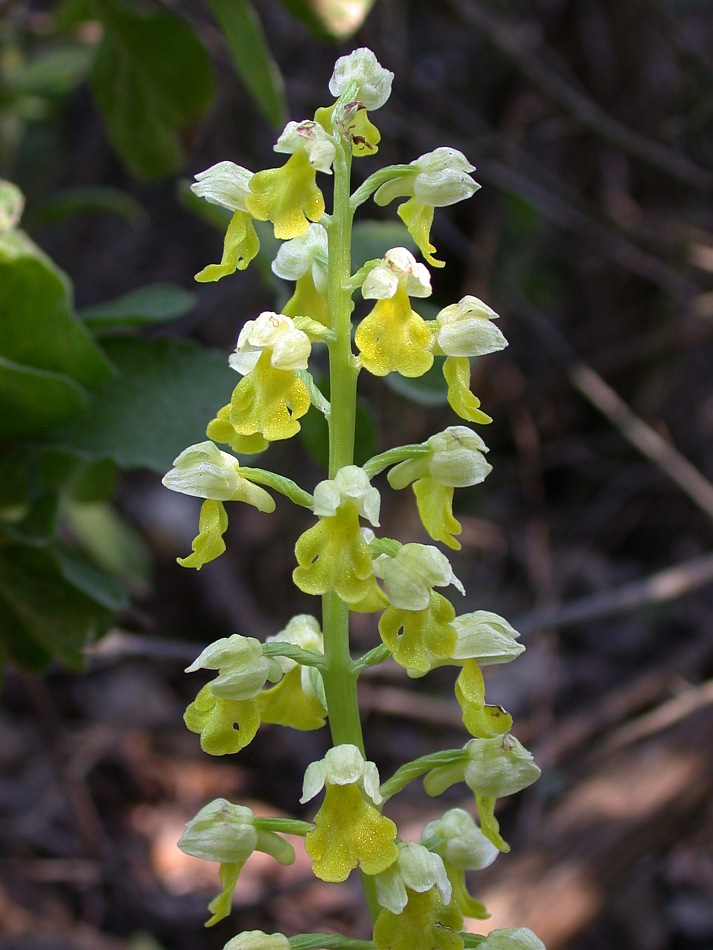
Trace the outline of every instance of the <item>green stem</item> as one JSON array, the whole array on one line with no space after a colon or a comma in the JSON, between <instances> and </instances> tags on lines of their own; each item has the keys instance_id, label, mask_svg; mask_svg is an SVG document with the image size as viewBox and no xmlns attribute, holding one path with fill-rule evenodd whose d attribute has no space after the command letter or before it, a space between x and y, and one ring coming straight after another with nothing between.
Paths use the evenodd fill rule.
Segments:
<instances>
[{"instance_id":1,"label":"green stem","mask_svg":"<svg viewBox=\"0 0 713 950\"><path fill-rule=\"evenodd\" d=\"M329 457L329 477L333 478L341 468L353 464L358 366L351 348L351 315L353 307L350 290L347 285L351 270L351 238L352 212L350 206L350 186L351 152L339 142L334 163L334 206L332 218L328 225L329 276L328 293L331 329L335 337L328 341L330 370ZM325 669L322 673L329 714L329 724L334 745L354 744L366 759L357 694L357 671L350 654L349 631L349 606L331 591L323 596L323 627L325 651ZM372 919L376 920L380 910L376 897L373 878L361 874L362 885Z\"/></svg>"}]
</instances>

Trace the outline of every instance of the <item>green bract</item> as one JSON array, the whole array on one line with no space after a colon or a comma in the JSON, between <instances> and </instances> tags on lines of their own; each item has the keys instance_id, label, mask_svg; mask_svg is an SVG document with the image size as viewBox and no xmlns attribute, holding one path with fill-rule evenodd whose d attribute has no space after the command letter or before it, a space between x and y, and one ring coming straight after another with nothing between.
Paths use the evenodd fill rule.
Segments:
<instances>
[{"instance_id":1,"label":"green bract","mask_svg":"<svg viewBox=\"0 0 713 950\"><path fill-rule=\"evenodd\" d=\"M332 743L322 758L306 765L301 804L324 794L312 823L289 818L257 818L248 808L218 799L189 822L180 845L184 851L220 863L221 892L211 903L209 926L226 917L241 867L255 849L288 864L294 852L279 833L302 835L315 876L326 882L343 882L358 869L373 924L372 940L329 934L286 935L255 930L233 936L225 950L464 950L463 917L487 918L487 909L469 893L464 874L487 867L506 846L495 818L496 799L528 787L540 773L529 752L510 734L512 716L487 699L482 667L511 661L522 652L517 633L503 617L482 608L457 617L446 588L466 593L446 554L436 545L379 536L382 496L372 480L386 472L390 490L412 487L423 528L434 542L458 550L461 526L453 513L454 490L481 485L492 470L482 438L469 426L454 423L419 443L386 448L358 467L354 459L359 374L419 378L440 359L451 409L470 424L491 422L471 388L471 360L507 346L490 307L471 295L440 308L435 319L425 320L411 304L432 294L430 267L440 267L430 236L435 210L471 197L478 188L469 159L455 148L439 147L409 163L379 169L351 191L352 158L376 154L381 135L369 115L388 101L394 76L364 47L338 59L329 86L335 100L317 107L313 118L286 124L274 148L289 157L282 167L252 172L231 162L220 162L196 176L195 194L232 212L220 261L201 270L198 281L221 279L245 268L259 251L254 221L270 221L280 245L271 264L274 275L292 284L284 311L245 315L229 365L240 377L228 404L214 408L204 441L181 452L164 481L169 487L204 499L193 553L179 563L199 569L225 550L226 502L241 500L263 511L273 511L275 491L314 515L295 540L294 584L303 594L321 597L321 613L300 613L264 642L234 632L207 647L188 669L216 671L186 710L185 721L209 754L223 755L243 749L262 725L314 731L328 725ZM381 785L377 765L366 756L356 684L363 671L391 658L415 678L443 665L456 666L455 694L470 741L461 749L439 750L403 764ZM272 442L294 438L312 405L326 422L328 471L304 487L279 472L250 467L213 444L219 442L239 455L266 452ZM420 843L400 839L395 822L381 811L409 783L422 777L427 792L435 796L462 781L473 791L479 823L464 809L452 809L425 826ZM380 207L394 202L426 264L406 248L379 241L371 252L352 246L352 219L372 195ZM543 950L531 931L516 929L469 936L466 944L493 950ZM349 634L352 612L380 614L361 626L366 651L358 658ZM328 212L316 175L329 174L333 206ZM355 293L369 305L355 318ZM315 426L304 432L313 447Z\"/></svg>"}]
</instances>

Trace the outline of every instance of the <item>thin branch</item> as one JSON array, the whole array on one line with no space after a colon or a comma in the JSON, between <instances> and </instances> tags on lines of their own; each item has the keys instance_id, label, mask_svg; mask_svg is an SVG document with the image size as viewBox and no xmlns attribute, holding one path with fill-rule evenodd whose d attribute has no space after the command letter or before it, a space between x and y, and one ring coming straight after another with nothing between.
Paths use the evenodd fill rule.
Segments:
<instances>
[{"instance_id":1,"label":"thin branch","mask_svg":"<svg viewBox=\"0 0 713 950\"><path fill-rule=\"evenodd\" d=\"M546 58L552 61L559 58L545 44L539 36L533 44L533 31L525 25L506 21L486 11L482 3L477 4L469 0L448 0L449 5L469 25L482 32L511 62L518 69L546 94L579 120L613 145L667 174L705 192L713 190L713 174L689 159L658 142L641 135L611 117L585 93L575 88L572 82L545 65Z\"/></svg>"}]
</instances>

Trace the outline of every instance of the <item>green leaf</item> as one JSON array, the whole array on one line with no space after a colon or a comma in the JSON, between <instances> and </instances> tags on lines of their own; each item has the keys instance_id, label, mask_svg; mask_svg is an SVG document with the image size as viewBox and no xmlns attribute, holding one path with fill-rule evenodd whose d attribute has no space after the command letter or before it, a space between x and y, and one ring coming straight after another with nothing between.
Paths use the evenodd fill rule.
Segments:
<instances>
[{"instance_id":1,"label":"green leaf","mask_svg":"<svg viewBox=\"0 0 713 950\"><path fill-rule=\"evenodd\" d=\"M163 176L179 169L185 159L179 132L198 118L210 104L214 87L213 71L208 55L192 29L180 18L166 11L143 15L118 0L95 0L105 31L92 70L92 88L113 145L129 169L140 177L151 178Z\"/></svg>"},{"instance_id":2,"label":"green leaf","mask_svg":"<svg viewBox=\"0 0 713 950\"><path fill-rule=\"evenodd\" d=\"M59 497L56 493L46 492L37 497L20 520L12 522L0 520L0 532L9 537L31 546L45 546L56 534Z\"/></svg>"},{"instance_id":3,"label":"green leaf","mask_svg":"<svg viewBox=\"0 0 713 950\"><path fill-rule=\"evenodd\" d=\"M147 219L147 214L141 203L126 192L116 188L100 186L88 186L86 187L67 188L53 194L33 209L30 217L31 227L44 227L53 225L75 215L103 213L116 215L131 223L136 223Z\"/></svg>"},{"instance_id":4,"label":"green leaf","mask_svg":"<svg viewBox=\"0 0 713 950\"><path fill-rule=\"evenodd\" d=\"M164 474L178 454L189 445L205 440L205 427L220 407L229 402L237 377L229 367L224 354L207 350L190 342L173 339L147 341L131 337L118 337L107 341L106 349L119 371L119 376L92 394L87 409L68 423L49 432L43 441L79 454L88 459L111 458L122 468L143 467Z\"/></svg>"},{"instance_id":5,"label":"green leaf","mask_svg":"<svg viewBox=\"0 0 713 950\"><path fill-rule=\"evenodd\" d=\"M443 360L437 359L431 368L422 377L412 378L406 378L397 373L391 373L385 377L385 382L391 390L409 401L425 407L439 407L447 404L447 384L442 373Z\"/></svg>"},{"instance_id":6,"label":"green leaf","mask_svg":"<svg viewBox=\"0 0 713 950\"><path fill-rule=\"evenodd\" d=\"M59 546L53 549L41 549L12 545L0 549L0 639L3 651L18 663L38 668L55 656L70 667L79 668L83 661L81 650L86 643L105 632L112 622L114 611L126 602L120 587L79 556Z\"/></svg>"},{"instance_id":7,"label":"green leaf","mask_svg":"<svg viewBox=\"0 0 713 950\"><path fill-rule=\"evenodd\" d=\"M73 314L71 287L65 274L21 231L12 231L0 236L0 357L25 367L71 377L78 383L91 386L112 376L112 367L84 326ZM53 406L47 406L48 414L55 415Z\"/></svg>"},{"instance_id":8,"label":"green leaf","mask_svg":"<svg viewBox=\"0 0 713 950\"><path fill-rule=\"evenodd\" d=\"M18 68L12 71L5 84L10 91L19 94L45 97L66 95L75 89L86 76L89 71L94 54L93 50L90 46L67 45L40 53Z\"/></svg>"},{"instance_id":9,"label":"green leaf","mask_svg":"<svg viewBox=\"0 0 713 950\"><path fill-rule=\"evenodd\" d=\"M278 67L271 54L260 22L251 4L243 0L205 0L219 25L238 74L262 111L275 128L281 128L286 121L287 109L283 80Z\"/></svg>"},{"instance_id":10,"label":"green leaf","mask_svg":"<svg viewBox=\"0 0 713 950\"><path fill-rule=\"evenodd\" d=\"M193 309L197 302L197 294L172 283L156 283L128 293L112 300L86 308L78 314L88 328L95 332L123 327L158 324L178 318Z\"/></svg>"},{"instance_id":11,"label":"green leaf","mask_svg":"<svg viewBox=\"0 0 713 950\"><path fill-rule=\"evenodd\" d=\"M20 365L0 357L0 440L37 435L53 425L70 417L87 403L87 391L68 376Z\"/></svg>"}]
</instances>

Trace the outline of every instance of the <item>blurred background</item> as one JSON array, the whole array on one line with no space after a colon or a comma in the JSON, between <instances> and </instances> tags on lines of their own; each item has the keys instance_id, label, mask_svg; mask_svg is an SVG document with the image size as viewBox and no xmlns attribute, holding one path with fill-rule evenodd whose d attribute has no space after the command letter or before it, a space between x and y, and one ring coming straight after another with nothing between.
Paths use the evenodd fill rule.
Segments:
<instances>
[{"instance_id":1,"label":"blurred background","mask_svg":"<svg viewBox=\"0 0 713 950\"><path fill-rule=\"evenodd\" d=\"M210 932L202 928L218 868L180 854L175 845L186 820L212 797L223 796L265 812L294 812L304 767L326 750L326 736L265 727L238 757L211 760L182 725L182 712L201 684L181 671L209 641L234 632L261 637L276 633L294 613L318 609L291 586L292 544L306 522L285 503L268 518L249 508L232 512L226 555L197 573L176 566L196 532L198 503L163 490L159 477L228 399L235 380L226 358L244 321L285 301L289 289L270 274L270 230L261 232L265 253L247 272L203 286L191 276L220 257L225 217L189 194L193 174L226 158L255 170L281 164L271 147L287 118L305 119L324 103L335 57L366 44L396 76L392 98L374 117L383 135L378 157L355 161L356 182L386 162L407 162L443 144L463 150L483 187L471 201L437 212L432 239L449 266L433 275L435 308L474 293L497 310L510 347L473 365L473 387L494 422L484 432L494 470L484 485L456 495L464 548L452 560L469 593L458 609L499 611L521 631L528 650L515 664L487 670L488 699L506 706L544 773L537 785L502 803L501 822L513 851L470 882L493 916L473 929L529 925L552 950L702 950L713 947L713 388L713 19L710 0L124 0L0 1L0 175L26 194L24 217L12 196L0 204L0 648L7 663L0 712L0 949L5 950L214 950L239 930L339 930L361 937L366 923L357 888L316 883L302 857L288 870L254 855L240 877L233 916ZM390 664L363 678L367 749L385 777L405 759L466 741L447 669L414 682ZM362 457L455 424L437 377L416 385L363 379L358 451ZM310 487L319 480L326 439L312 413L299 439L272 447L265 463ZM356 264L406 239L392 211L370 206L359 216L392 223L359 225ZM410 493L385 492L382 525L386 535L423 540ZM416 834L440 809L414 785L392 807L402 834ZM373 617L355 621L355 650L376 644ZM460 786L447 802L471 807Z\"/></svg>"}]
</instances>

